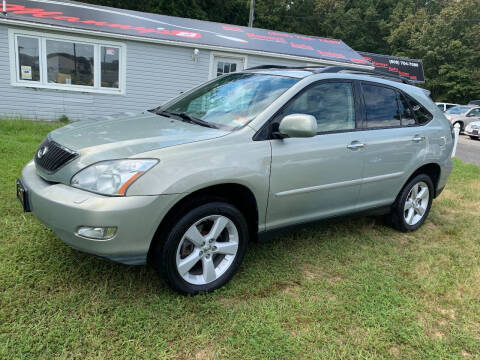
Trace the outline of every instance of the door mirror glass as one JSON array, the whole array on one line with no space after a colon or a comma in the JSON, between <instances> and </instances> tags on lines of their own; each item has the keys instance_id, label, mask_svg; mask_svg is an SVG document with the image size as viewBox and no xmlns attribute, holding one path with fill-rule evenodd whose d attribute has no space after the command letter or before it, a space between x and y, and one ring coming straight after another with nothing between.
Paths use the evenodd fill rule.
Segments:
<instances>
[{"instance_id":1,"label":"door mirror glass","mask_svg":"<svg viewBox=\"0 0 480 360\"><path fill-rule=\"evenodd\" d=\"M292 114L284 117L281 121L279 127L279 131L280 133L289 137L312 137L317 135L317 122L314 116L306 114Z\"/></svg>"}]
</instances>

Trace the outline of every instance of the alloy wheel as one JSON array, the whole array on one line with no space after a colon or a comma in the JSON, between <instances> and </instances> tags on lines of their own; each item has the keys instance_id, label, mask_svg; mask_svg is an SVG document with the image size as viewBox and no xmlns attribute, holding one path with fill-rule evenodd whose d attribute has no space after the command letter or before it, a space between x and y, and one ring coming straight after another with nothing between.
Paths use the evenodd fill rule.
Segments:
<instances>
[{"instance_id":1,"label":"alloy wheel","mask_svg":"<svg viewBox=\"0 0 480 360\"><path fill-rule=\"evenodd\" d=\"M430 195L428 185L422 181L415 184L410 190L406 198L404 206L404 219L406 223L411 226L415 225L422 220L425 214L429 204L429 199Z\"/></svg>"},{"instance_id":2,"label":"alloy wheel","mask_svg":"<svg viewBox=\"0 0 480 360\"><path fill-rule=\"evenodd\" d=\"M176 264L178 272L185 281L191 284L198 285L202 285L210 283L222 276L231 266L237 254L239 243L239 236L237 228L232 220L225 216L221 215L210 215L197 221L187 229L179 243L176 254Z\"/></svg>"}]
</instances>

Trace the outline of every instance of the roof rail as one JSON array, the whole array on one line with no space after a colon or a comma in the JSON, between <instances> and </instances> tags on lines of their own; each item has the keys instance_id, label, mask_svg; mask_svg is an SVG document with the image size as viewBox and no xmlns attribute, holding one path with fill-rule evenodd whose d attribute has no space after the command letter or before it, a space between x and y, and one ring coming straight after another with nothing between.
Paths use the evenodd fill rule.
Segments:
<instances>
[{"instance_id":1,"label":"roof rail","mask_svg":"<svg viewBox=\"0 0 480 360\"><path fill-rule=\"evenodd\" d=\"M327 67L324 65L301 66L295 66L275 65L258 65L260 66L251 67L244 70L249 70L270 69L289 69L293 70L322 69ZM332 67L336 67L334 66L329 66Z\"/></svg>"},{"instance_id":2,"label":"roof rail","mask_svg":"<svg viewBox=\"0 0 480 360\"><path fill-rule=\"evenodd\" d=\"M373 70L367 70L348 67L340 66L329 66L316 70L315 73L333 73L346 72L354 74L367 75L371 75L377 77L382 78L393 81L400 82L407 84L412 83L406 79L404 79L399 76L395 76L395 75L382 72L375 69Z\"/></svg>"},{"instance_id":3,"label":"roof rail","mask_svg":"<svg viewBox=\"0 0 480 360\"><path fill-rule=\"evenodd\" d=\"M334 73L345 72L353 74L365 75L369 75L393 81L400 82L407 84L412 84L409 80L401 78L401 77L386 73L375 69L369 70L354 68L346 66L298 66L296 67L280 65L261 65L245 69L248 70L273 69L280 69L303 70L309 70L315 73Z\"/></svg>"},{"instance_id":4,"label":"roof rail","mask_svg":"<svg viewBox=\"0 0 480 360\"><path fill-rule=\"evenodd\" d=\"M260 66L256 66L245 69L246 70L254 70L265 69L276 68L283 69L292 68L287 66L281 65L258 65Z\"/></svg>"}]
</instances>

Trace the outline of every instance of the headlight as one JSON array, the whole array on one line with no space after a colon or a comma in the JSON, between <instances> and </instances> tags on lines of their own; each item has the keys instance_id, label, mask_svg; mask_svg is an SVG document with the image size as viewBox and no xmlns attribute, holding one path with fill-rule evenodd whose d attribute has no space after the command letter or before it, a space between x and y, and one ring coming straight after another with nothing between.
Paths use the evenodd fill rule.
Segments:
<instances>
[{"instance_id":1,"label":"headlight","mask_svg":"<svg viewBox=\"0 0 480 360\"><path fill-rule=\"evenodd\" d=\"M129 186L142 175L159 162L155 159L124 159L122 160L116 160L104 161L93 164L83 169L73 176L71 180L71 185L78 188L106 195L115 195L119 196L124 195Z\"/></svg>"}]
</instances>

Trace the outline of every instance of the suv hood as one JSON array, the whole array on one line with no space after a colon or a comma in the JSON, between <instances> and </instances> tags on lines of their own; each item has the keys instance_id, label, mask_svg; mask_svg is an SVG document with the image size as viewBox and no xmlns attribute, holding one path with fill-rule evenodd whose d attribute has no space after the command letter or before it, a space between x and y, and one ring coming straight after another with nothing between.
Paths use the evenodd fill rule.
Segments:
<instances>
[{"instance_id":1,"label":"suv hood","mask_svg":"<svg viewBox=\"0 0 480 360\"><path fill-rule=\"evenodd\" d=\"M449 120L460 119L465 117L465 115L461 114L445 114L445 117Z\"/></svg>"},{"instance_id":2,"label":"suv hood","mask_svg":"<svg viewBox=\"0 0 480 360\"><path fill-rule=\"evenodd\" d=\"M103 120L91 121L80 121L55 130L50 135L51 139L62 145L78 152L88 148L97 147L96 151L115 149L119 156L128 156L165 147L196 141L203 140L225 135L227 131L209 128L158 115L148 112L137 114L121 115L117 117L109 117Z\"/></svg>"},{"instance_id":3,"label":"suv hood","mask_svg":"<svg viewBox=\"0 0 480 360\"><path fill-rule=\"evenodd\" d=\"M136 114L124 114L117 116L111 116L102 120L90 121L80 121L55 130L49 134L51 140L80 154L78 158L50 175L37 166L37 171L45 180L63 182L70 179L73 173L95 162L107 160L131 157L146 152L172 146L210 139L226 135L229 131L205 127L158 115L148 112L144 112Z\"/></svg>"}]
</instances>

